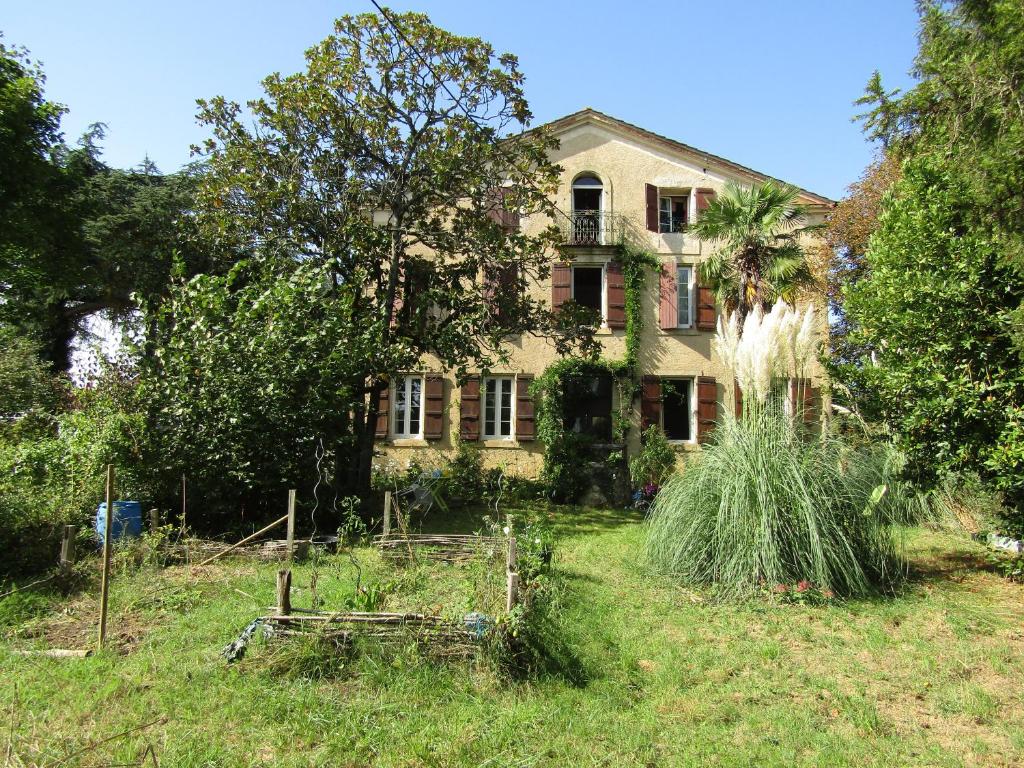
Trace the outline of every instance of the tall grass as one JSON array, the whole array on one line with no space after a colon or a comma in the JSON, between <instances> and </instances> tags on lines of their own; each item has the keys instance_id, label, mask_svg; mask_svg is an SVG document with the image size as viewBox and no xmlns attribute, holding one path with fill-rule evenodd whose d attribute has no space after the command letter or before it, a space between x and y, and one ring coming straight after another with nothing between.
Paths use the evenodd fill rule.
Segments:
<instances>
[{"instance_id":1,"label":"tall grass","mask_svg":"<svg viewBox=\"0 0 1024 768\"><path fill-rule=\"evenodd\" d=\"M893 585L902 575L898 526L916 515L915 502L896 485L888 483L887 457L882 451L853 450L834 437L806 439L779 408L765 407L739 421L726 416L700 458L669 481L656 498L649 517L648 557L654 566L698 585L711 586L727 597L742 596L780 584L791 584L803 580L844 595L863 595Z\"/></svg>"}]
</instances>

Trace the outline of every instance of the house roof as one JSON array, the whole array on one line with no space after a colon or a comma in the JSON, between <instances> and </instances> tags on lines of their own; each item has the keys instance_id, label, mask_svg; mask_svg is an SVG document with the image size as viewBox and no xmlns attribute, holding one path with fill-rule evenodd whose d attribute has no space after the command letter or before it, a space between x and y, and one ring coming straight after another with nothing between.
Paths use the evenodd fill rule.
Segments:
<instances>
[{"instance_id":1,"label":"house roof","mask_svg":"<svg viewBox=\"0 0 1024 768\"><path fill-rule=\"evenodd\" d=\"M599 125L633 135L647 142L659 145L671 151L684 153L694 157L712 166L718 166L756 181L772 180L781 183L788 183L781 180L711 153L647 130L588 107L540 126L533 130L546 130L553 133L560 133L582 124L589 123ZM831 208L837 203L831 199L800 187L795 187L809 204Z\"/></svg>"}]
</instances>

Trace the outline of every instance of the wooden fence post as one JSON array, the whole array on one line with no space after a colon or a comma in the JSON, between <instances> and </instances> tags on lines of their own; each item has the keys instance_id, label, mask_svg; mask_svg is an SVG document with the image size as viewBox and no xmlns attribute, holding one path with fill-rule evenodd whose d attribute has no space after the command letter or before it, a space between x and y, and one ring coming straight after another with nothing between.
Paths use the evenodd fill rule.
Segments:
<instances>
[{"instance_id":1,"label":"wooden fence post","mask_svg":"<svg viewBox=\"0 0 1024 768\"><path fill-rule=\"evenodd\" d=\"M383 527L383 537L386 538L390 535L391 518L392 492L390 490L385 491L384 500Z\"/></svg>"},{"instance_id":2,"label":"wooden fence post","mask_svg":"<svg viewBox=\"0 0 1024 768\"><path fill-rule=\"evenodd\" d=\"M60 569L67 570L73 565L75 558L75 538L77 530L77 526L73 525L65 525L63 528L60 555Z\"/></svg>"},{"instance_id":3,"label":"wooden fence post","mask_svg":"<svg viewBox=\"0 0 1024 768\"><path fill-rule=\"evenodd\" d=\"M506 611L511 612L518 602L519 582L519 575L512 571L508 571L507 576L507 590Z\"/></svg>"},{"instance_id":4,"label":"wooden fence post","mask_svg":"<svg viewBox=\"0 0 1024 768\"><path fill-rule=\"evenodd\" d=\"M507 558L507 570L513 572L517 571L517 545L515 536L510 536L508 541Z\"/></svg>"},{"instance_id":5,"label":"wooden fence post","mask_svg":"<svg viewBox=\"0 0 1024 768\"><path fill-rule=\"evenodd\" d=\"M108 464L107 469L105 493L106 503L106 510L104 524L103 555L100 604L100 619L98 637L98 647L101 651L105 642L109 592L109 577L111 554L111 536L112 520L114 512L113 505L114 468L112 464Z\"/></svg>"},{"instance_id":6,"label":"wooden fence post","mask_svg":"<svg viewBox=\"0 0 1024 768\"><path fill-rule=\"evenodd\" d=\"M279 615L286 616L291 613L290 597L291 575L290 569L279 569L277 573L277 609Z\"/></svg>"},{"instance_id":7,"label":"wooden fence post","mask_svg":"<svg viewBox=\"0 0 1024 768\"><path fill-rule=\"evenodd\" d=\"M149 513L149 517L150 533L156 533L160 525L160 513L158 509L151 509Z\"/></svg>"},{"instance_id":8,"label":"wooden fence post","mask_svg":"<svg viewBox=\"0 0 1024 768\"><path fill-rule=\"evenodd\" d=\"M286 546L287 557L290 562L293 559L294 555L295 514L296 510L296 489L291 489L288 493L288 518L287 523Z\"/></svg>"}]
</instances>

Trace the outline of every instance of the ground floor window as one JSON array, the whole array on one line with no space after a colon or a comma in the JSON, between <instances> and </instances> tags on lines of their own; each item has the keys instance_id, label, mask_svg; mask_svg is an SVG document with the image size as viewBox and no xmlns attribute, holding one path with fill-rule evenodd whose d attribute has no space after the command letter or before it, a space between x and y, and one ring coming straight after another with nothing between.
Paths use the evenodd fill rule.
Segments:
<instances>
[{"instance_id":1,"label":"ground floor window","mask_svg":"<svg viewBox=\"0 0 1024 768\"><path fill-rule=\"evenodd\" d=\"M422 433L422 404L423 378L418 376L409 376L396 379L395 384L393 422L393 432L396 437L420 437Z\"/></svg>"},{"instance_id":2,"label":"ground floor window","mask_svg":"<svg viewBox=\"0 0 1024 768\"><path fill-rule=\"evenodd\" d=\"M662 427L667 439L675 441L689 441L693 439L693 422L694 416L692 390L693 383L692 379L662 379Z\"/></svg>"},{"instance_id":3,"label":"ground floor window","mask_svg":"<svg viewBox=\"0 0 1024 768\"><path fill-rule=\"evenodd\" d=\"M567 431L591 435L601 440L610 440L612 432L612 379L610 375L593 375L567 382L565 396L565 427Z\"/></svg>"},{"instance_id":4,"label":"ground floor window","mask_svg":"<svg viewBox=\"0 0 1024 768\"><path fill-rule=\"evenodd\" d=\"M484 380L484 439L511 439L513 435L513 388L514 380L510 377L489 377Z\"/></svg>"}]
</instances>

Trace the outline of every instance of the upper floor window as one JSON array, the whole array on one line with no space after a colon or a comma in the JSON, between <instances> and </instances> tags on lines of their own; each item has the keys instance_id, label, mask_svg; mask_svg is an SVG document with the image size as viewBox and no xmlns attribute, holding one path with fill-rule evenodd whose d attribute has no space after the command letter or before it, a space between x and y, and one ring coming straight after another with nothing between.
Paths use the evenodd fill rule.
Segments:
<instances>
[{"instance_id":1,"label":"upper floor window","mask_svg":"<svg viewBox=\"0 0 1024 768\"><path fill-rule=\"evenodd\" d=\"M659 197L659 232L664 233L680 233L685 231L688 221L689 195L664 195Z\"/></svg>"},{"instance_id":2,"label":"upper floor window","mask_svg":"<svg viewBox=\"0 0 1024 768\"><path fill-rule=\"evenodd\" d=\"M579 305L590 308L598 313L603 317L604 313L604 269L600 266L581 266L573 265L572 270L572 299Z\"/></svg>"},{"instance_id":3,"label":"upper floor window","mask_svg":"<svg viewBox=\"0 0 1024 768\"><path fill-rule=\"evenodd\" d=\"M488 439L513 439L513 409L514 405L512 377L489 377L484 380L484 423L483 438Z\"/></svg>"},{"instance_id":4,"label":"upper floor window","mask_svg":"<svg viewBox=\"0 0 1024 768\"><path fill-rule=\"evenodd\" d=\"M595 175L587 174L576 178L572 186L572 200L574 212L589 211L596 212L602 209L603 184Z\"/></svg>"},{"instance_id":5,"label":"upper floor window","mask_svg":"<svg viewBox=\"0 0 1024 768\"><path fill-rule=\"evenodd\" d=\"M423 378L419 376L410 376L396 379L394 384L395 390L394 394L393 431L395 437L413 438L422 436L422 406Z\"/></svg>"},{"instance_id":6,"label":"upper floor window","mask_svg":"<svg viewBox=\"0 0 1024 768\"><path fill-rule=\"evenodd\" d=\"M694 322L692 318L694 285L692 267L688 266L678 266L677 271L677 308L678 328L690 328Z\"/></svg>"}]
</instances>

